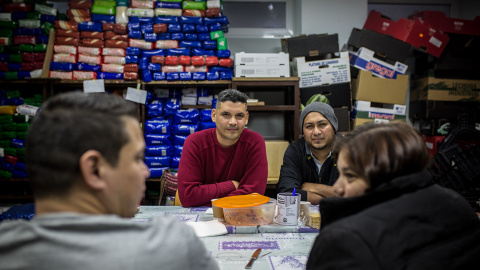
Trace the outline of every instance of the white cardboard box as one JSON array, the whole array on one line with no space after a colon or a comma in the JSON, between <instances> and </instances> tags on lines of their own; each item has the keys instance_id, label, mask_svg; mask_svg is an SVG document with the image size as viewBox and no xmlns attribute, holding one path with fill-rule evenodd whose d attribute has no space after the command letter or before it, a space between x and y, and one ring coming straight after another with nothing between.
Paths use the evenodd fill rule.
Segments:
<instances>
[{"instance_id":1,"label":"white cardboard box","mask_svg":"<svg viewBox=\"0 0 480 270\"><path fill-rule=\"evenodd\" d=\"M371 101L362 101L358 100L355 103L351 117L354 121L354 126L358 126L365 123L370 122L375 122L382 123L380 122L399 121L406 122L406 106L397 104L378 104L382 106L373 105Z\"/></svg>"},{"instance_id":2,"label":"white cardboard box","mask_svg":"<svg viewBox=\"0 0 480 270\"><path fill-rule=\"evenodd\" d=\"M261 65L263 66L257 65L235 65L235 77L290 77L289 66L287 65Z\"/></svg>"},{"instance_id":3,"label":"white cardboard box","mask_svg":"<svg viewBox=\"0 0 480 270\"><path fill-rule=\"evenodd\" d=\"M306 62L305 57L300 57L294 58L292 67L293 73L300 78L300 83L299 87L302 88L316 86L326 85L350 82L350 74L349 57L347 52L341 52L339 58L336 58Z\"/></svg>"},{"instance_id":4,"label":"white cardboard box","mask_svg":"<svg viewBox=\"0 0 480 270\"><path fill-rule=\"evenodd\" d=\"M366 48L362 47L356 52L349 51L350 57L350 65L363 70L370 71L376 76L386 78L396 79L398 75L406 74L405 73L408 68L406 64L401 63L397 61L394 65L388 63L378 59L374 57L375 52Z\"/></svg>"},{"instance_id":5,"label":"white cardboard box","mask_svg":"<svg viewBox=\"0 0 480 270\"><path fill-rule=\"evenodd\" d=\"M281 52L279 53L249 53L241 52L235 54L235 65L251 65L259 66L274 65L284 65L289 66L289 54Z\"/></svg>"}]
</instances>

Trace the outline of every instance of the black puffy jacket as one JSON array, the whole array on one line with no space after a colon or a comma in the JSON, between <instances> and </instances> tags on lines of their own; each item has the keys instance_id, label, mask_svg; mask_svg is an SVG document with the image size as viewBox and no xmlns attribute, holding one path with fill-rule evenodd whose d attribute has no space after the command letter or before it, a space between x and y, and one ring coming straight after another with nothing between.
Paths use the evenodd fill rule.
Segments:
<instances>
[{"instance_id":1,"label":"black puffy jacket","mask_svg":"<svg viewBox=\"0 0 480 270\"><path fill-rule=\"evenodd\" d=\"M334 198L322 200L320 204L322 224L319 234L312 248L307 264L307 269L413 269L479 269L480 247L480 219L462 196L452 190L446 189L432 183L427 171L395 179L361 196L352 198Z\"/></svg>"}]
</instances>

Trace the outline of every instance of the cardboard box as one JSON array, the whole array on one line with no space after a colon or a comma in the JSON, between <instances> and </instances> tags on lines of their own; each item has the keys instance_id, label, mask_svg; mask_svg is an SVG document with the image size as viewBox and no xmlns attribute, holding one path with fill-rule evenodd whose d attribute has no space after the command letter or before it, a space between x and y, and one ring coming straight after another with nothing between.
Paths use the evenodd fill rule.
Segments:
<instances>
[{"instance_id":1,"label":"cardboard box","mask_svg":"<svg viewBox=\"0 0 480 270\"><path fill-rule=\"evenodd\" d=\"M290 77L290 70L289 65L247 65L249 66L243 65L235 65L235 77Z\"/></svg>"},{"instance_id":2,"label":"cardboard box","mask_svg":"<svg viewBox=\"0 0 480 270\"><path fill-rule=\"evenodd\" d=\"M373 103L369 101L363 101L357 100L355 103L354 108L351 115L353 122L354 127L370 122L378 122L378 123L394 121L399 121L406 122L406 106L404 105L395 104Z\"/></svg>"},{"instance_id":3,"label":"cardboard box","mask_svg":"<svg viewBox=\"0 0 480 270\"><path fill-rule=\"evenodd\" d=\"M458 34L473 35L480 36L480 16L476 16L474 20L468 20L456 18L450 18L446 17L445 13L441 11L436 11L428 10L426 11L418 12L410 17L417 17L428 23L437 29L444 32Z\"/></svg>"},{"instance_id":4,"label":"cardboard box","mask_svg":"<svg viewBox=\"0 0 480 270\"><path fill-rule=\"evenodd\" d=\"M412 50L412 45L402 41L394 38L390 36L384 35L368 29L361 29L354 28L351 33L348 43L349 46L353 47L352 51L357 51L359 48L364 47L370 49L376 53L375 57L382 60L392 64L397 61L405 63Z\"/></svg>"},{"instance_id":5,"label":"cardboard box","mask_svg":"<svg viewBox=\"0 0 480 270\"><path fill-rule=\"evenodd\" d=\"M411 101L409 104L409 117L412 119L423 119L432 118L439 119L441 118L456 119L460 113L464 112L471 113L480 112L480 102L464 102L446 101L424 100L421 101Z\"/></svg>"},{"instance_id":6,"label":"cardboard box","mask_svg":"<svg viewBox=\"0 0 480 270\"><path fill-rule=\"evenodd\" d=\"M369 71L360 70L359 73L358 78L352 81L353 100L361 100L381 103L398 104L405 105L406 95L408 87L408 75L397 75L397 79L386 79L375 76Z\"/></svg>"},{"instance_id":7,"label":"cardboard box","mask_svg":"<svg viewBox=\"0 0 480 270\"><path fill-rule=\"evenodd\" d=\"M301 88L315 86L350 82L350 73L348 53L346 52L341 52L338 58L329 59L306 62L305 57L300 57L294 58L292 68L294 76L300 77L299 87Z\"/></svg>"},{"instance_id":8,"label":"cardboard box","mask_svg":"<svg viewBox=\"0 0 480 270\"><path fill-rule=\"evenodd\" d=\"M396 22L391 20L387 17L384 16L379 12L372 10L369 15L364 25L364 28L369 29L382 34L391 36L412 45L417 48L436 57L440 56L445 48L449 40L449 36L445 33L434 28L429 24L416 17L411 20L401 18Z\"/></svg>"},{"instance_id":9,"label":"cardboard box","mask_svg":"<svg viewBox=\"0 0 480 270\"><path fill-rule=\"evenodd\" d=\"M337 132L346 132L350 131L350 111L348 107L342 107L340 108L333 108L335 116L336 116L338 123L338 128Z\"/></svg>"},{"instance_id":10,"label":"cardboard box","mask_svg":"<svg viewBox=\"0 0 480 270\"><path fill-rule=\"evenodd\" d=\"M375 53L367 48L362 47L356 52L349 51L350 65L362 70L371 71L375 75L379 77L387 78L391 78L395 79L400 74L404 74L408 68L408 66L400 62L396 61L393 65L381 60L374 57Z\"/></svg>"},{"instance_id":11,"label":"cardboard box","mask_svg":"<svg viewBox=\"0 0 480 270\"><path fill-rule=\"evenodd\" d=\"M352 99L351 92L350 83L341 83L339 84L334 84L322 86L318 86L306 88L300 88L300 94L301 102L304 106L312 95L318 94L322 94L328 98L329 103L333 108L346 107L350 110L352 106Z\"/></svg>"},{"instance_id":12,"label":"cardboard box","mask_svg":"<svg viewBox=\"0 0 480 270\"><path fill-rule=\"evenodd\" d=\"M480 80L469 80L455 79L437 78L431 76L427 77L412 80L411 87L411 101L420 100L454 101L480 101Z\"/></svg>"},{"instance_id":13,"label":"cardboard box","mask_svg":"<svg viewBox=\"0 0 480 270\"><path fill-rule=\"evenodd\" d=\"M296 57L309 56L316 56L334 53L339 51L338 34L313 34L315 35L300 36L281 40L282 51L289 54L290 60Z\"/></svg>"},{"instance_id":14,"label":"cardboard box","mask_svg":"<svg viewBox=\"0 0 480 270\"><path fill-rule=\"evenodd\" d=\"M267 156L268 166L268 178L278 178L280 174L280 170L283 163L284 154L286 150L289 145L289 141L279 140L265 140Z\"/></svg>"},{"instance_id":15,"label":"cardboard box","mask_svg":"<svg viewBox=\"0 0 480 270\"><path fill-rule=\"evenodd\" d=\"M245 65L249 66L256 65L254 66L276 65L284 65L289 66L289 54L281 52L279 53L249 53L241 52L235 54L235 65Z\"/></svg>"}]
</instances>

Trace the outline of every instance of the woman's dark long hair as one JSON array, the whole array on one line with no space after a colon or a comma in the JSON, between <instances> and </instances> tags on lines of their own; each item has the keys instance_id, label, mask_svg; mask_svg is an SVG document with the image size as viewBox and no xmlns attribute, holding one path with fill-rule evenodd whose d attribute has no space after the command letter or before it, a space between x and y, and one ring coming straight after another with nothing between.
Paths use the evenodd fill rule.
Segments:
<instances>
[{"instance_id":1,"label":"woman's dark long hair","mask_svg":"<svg viewBox=\"0 0 480 270\"><path fill-rule=\"evenodd\" d=\"M422 171L426 169L431 161L424 141L416 131L406 124L398 122L392 122L383 124L373 123L369 123L358 127L337 143L334 152L336 158L340 151L345 151L346 162L348 163L351 169L361 177L370 182L371 190L383 183L388 182L397 177Z\"/></svg>"}]
</instances>

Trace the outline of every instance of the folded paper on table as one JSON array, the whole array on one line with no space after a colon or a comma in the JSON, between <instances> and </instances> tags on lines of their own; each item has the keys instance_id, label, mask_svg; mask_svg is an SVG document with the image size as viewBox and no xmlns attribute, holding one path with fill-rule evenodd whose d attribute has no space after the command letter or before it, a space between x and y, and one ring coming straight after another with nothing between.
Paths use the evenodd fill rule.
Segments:
<instances>
[{"instance_id":1,"label":"folded paper on table","mask_svg":"<svg viewBox=\"0 0 480 270\"><path fill-rule=\"evenodd\" d=\"M225 225L220 222L217 220L210 220L212 221L196 222L186 222L186 224L193 228L197 237L204 237L221 235L226 234L228 233Z\"/></svg>"}]
</instances>

